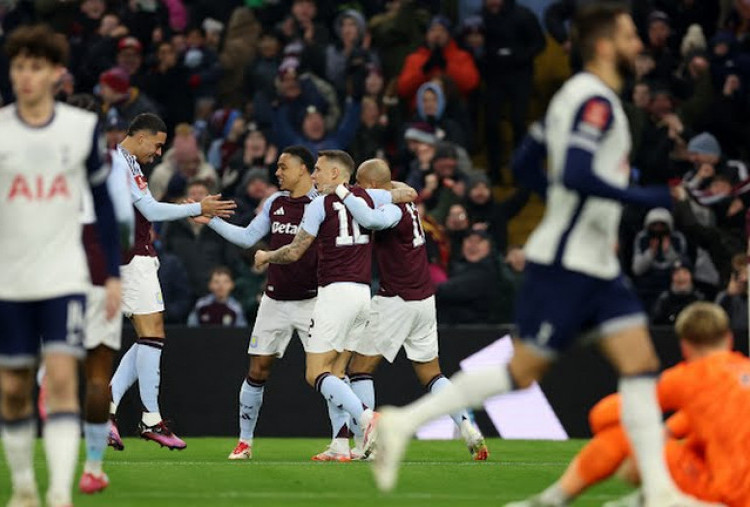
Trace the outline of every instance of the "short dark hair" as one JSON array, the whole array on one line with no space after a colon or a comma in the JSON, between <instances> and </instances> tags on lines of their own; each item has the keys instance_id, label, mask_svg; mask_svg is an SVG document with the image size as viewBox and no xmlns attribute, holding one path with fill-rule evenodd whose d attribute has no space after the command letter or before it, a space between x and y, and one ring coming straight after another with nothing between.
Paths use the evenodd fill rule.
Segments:
<instances>
[{"instance_id":1,"label":"short dark hair","mask_svg":"<svg viewBox=\"0 0 750 507\"><path fill-rule=\"evenodd\" d=\"M160 132L167 132L167 128L163 120L155 114L151 113L141 113L134 118L127 129L126 136L133 136L137 131L146 130L153 134Z\"/></svg>"},{"instance_id":2,"label":"short dark hair","mask_svg":"<svg viewBox=\"0 0 750 507\"><path fill-rule=\"evenodd\" d=\"M611 37L614 32L616 23L619 16L629 14L629 11L625 5L617 2L596 2L583 7L577 14L572 27L571 34L573 44L579 48L583 62L591 61L595 55L595 49L597 40L604 37Z\"/></svg>"},{"instance_id":3,"label":"short dark hair","mask_svg":"<svg viewBox=\"0 0 750 507\"><path fill-rule=\"evenodd\" d=\"M355 163L351 156L346 152L342 150L322 150L318 153L318 157L324 157L328 158L341 165L344 170L350 175L354 174Z\"/></svg>"},{"instance_id":4,"label":"short dark hair","mask_svg":"<svg viewBox=\"0 0 750 507\"><path fill-rule=\"evenodd\" d=\"M9 60L22 56L45 59L54 65L65 65L68 59L69 47L67 41L63 35L55 32L46 24L36 24L34 25L22 26L14 30L10 35L5 45L5 51Z\"/></svg>"},{"instance_id":5,"label":"short dark hair","mask_svg":"<svg viewBox=\"0 0 750 507\"><path fill-rule=\"evenodd\" d=\"M214 277L212 276L219 275L227 275L230 279L234 279L231 271L228 267L220 265L221 266L215 266L211 271L209 279L209 280Z\"/></svg>"},{"instance_id":6,"label":"short dark hair","mask_svg":"<svg viewBox=\"0 0 750 507\"><path fill-rule=\"evenodd\" d=\"M282 151L282 154L288 154L299 158L302 163L310 174L314 171L315 162L315 158L311 151L307 148L301 145L293 145L289 146Z\"/></svg>"}]
</instances>

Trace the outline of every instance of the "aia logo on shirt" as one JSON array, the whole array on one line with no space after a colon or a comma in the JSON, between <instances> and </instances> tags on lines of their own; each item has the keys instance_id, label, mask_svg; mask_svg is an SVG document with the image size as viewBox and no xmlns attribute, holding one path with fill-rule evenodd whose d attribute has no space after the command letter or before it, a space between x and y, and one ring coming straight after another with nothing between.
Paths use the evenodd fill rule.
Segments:
<instances>
[{"instance_id":1,"label":"aia logo on shirt","mask_svg":"<svg viewBox=\"0 0 750 507\"><path fill-rule=\"evenodd\" d=\"M145 177L141 174L139 174L134 176L136 184L141 191L146 190L147 186L147 183Z\"/></svg>"},{"instance_id":2,"label":"aia logo on shirt","mask_svg":"<svg viewBox=\"0 0 750 507\"><path fill-rule=\"evenodd\" d=\"M603 131L610 119L610 109L608 104L602 100L594 99L587 102L582 117L582 121L600 131Z\"/></svg>"},{"instance_id":3,"label":"aia logo on shirt","mask_svg":"<svg viewBox=\"0 0 750 507\"><path fill-rule=\"evenodd\" d=\"M7 196L8 201L22 200L29 201L49 201L55 198L60 197L66 199L70 198L70 194L66 178L63 174L59 174L53 178L38 175L35 177L27 177L22 174L17 174L12 181L9 192Z\"/></svg>"}]
</instances>

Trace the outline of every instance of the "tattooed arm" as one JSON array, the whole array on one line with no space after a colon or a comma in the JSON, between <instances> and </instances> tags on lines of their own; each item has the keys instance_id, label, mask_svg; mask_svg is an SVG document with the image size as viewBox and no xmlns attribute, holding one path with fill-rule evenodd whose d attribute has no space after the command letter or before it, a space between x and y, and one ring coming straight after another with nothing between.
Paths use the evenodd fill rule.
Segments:
<instances>
[{"instance_id":1,"label":"tattooed arm","mask_svg":"<svg viewBox=\"0 0 750 507\"><path fill-rule=\"evenodd\" d=\"M300 259L312 244L316 237L303 230L301 227L291 243L273 251L266 251L260 250L255 253L255 266L259 268L266 264L287 264L295 262Z\"/></svg>"}]
</instances>

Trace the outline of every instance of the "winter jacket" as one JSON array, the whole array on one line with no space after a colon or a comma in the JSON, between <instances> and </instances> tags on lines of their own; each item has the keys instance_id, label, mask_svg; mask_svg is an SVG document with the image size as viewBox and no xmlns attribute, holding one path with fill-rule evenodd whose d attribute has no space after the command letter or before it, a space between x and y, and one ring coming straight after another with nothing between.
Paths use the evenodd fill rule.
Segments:
<instances>
[{"instance_id":1,"label":"winter jacket","mask_svg":"<svg viewBox=\"0 0 750 507\"><path fill-rule=\"evenodd\" d=\"M466 95L478 87L479 83L479 73L470 53L459 48L453 39L444 48L435 51L441 51L445 62L445 68L435 67L431 69L425 74L422 68L430 59L433 50L425 46L421 46L414 52L407 56L397 82L398 94L404 98L412 100L421 85L436 76L444 73L454 81L461 92Z\"/></svg>"},{"instance_id":2,"label":"winter jacket","mask_svg":"<svg viewBox=\"0 0 750 507\"><path fill-rule=\"evenodd\" d=\"M497 14L490 13L487 9L482 10L485 30L485 46L484 71L488 80L495 81L507 76L519 73L530 74L533 70L534 58L543 51L546 44L541 27L535 15L527 8L517 5L515 0L505 0L501 9Z\"/></svg>"}]
</instances>

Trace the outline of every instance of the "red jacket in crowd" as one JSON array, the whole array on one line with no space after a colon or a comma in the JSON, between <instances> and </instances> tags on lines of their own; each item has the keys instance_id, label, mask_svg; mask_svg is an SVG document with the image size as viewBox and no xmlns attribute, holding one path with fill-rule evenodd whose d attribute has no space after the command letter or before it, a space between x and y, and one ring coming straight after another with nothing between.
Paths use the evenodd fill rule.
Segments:
<instances>
[{"instance_id":1,"label":"red jacket in crowd","mask_svg":"<svg viewBox=\"0 0 750 507\"><path fill-rule=\"evenodd\" d=\"M427 74L423 73L422 68L431 56L431 50L425 46L421 46L414 52L407 56L402 70L398 78L398 94L405 99L410 99L414 97L419 87L437 75L446 74L455 82L459 90L465 95L478 87L480 78L478 71L471 55L458 47L454 40L450 40L442 50L446 65L444 70L438 67L432 68Z\"/></svg>"}]
</instances>

